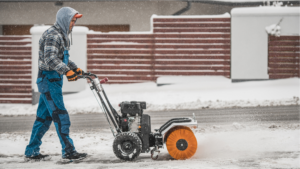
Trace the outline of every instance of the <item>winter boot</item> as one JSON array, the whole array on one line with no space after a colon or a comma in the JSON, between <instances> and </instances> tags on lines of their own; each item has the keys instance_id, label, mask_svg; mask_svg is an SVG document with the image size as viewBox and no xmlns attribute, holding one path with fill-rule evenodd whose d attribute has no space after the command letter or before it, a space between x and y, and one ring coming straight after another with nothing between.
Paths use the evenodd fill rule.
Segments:
<instances>
[{"instance_id":1,"label":"winter boot","mask_svg":"<svg viewBox=\"0 0 300 169\"><path fill-rule=\"evenodd\" d=\"M69 154L65 154L63 158L63 159L74 160L81 160L87 157L87 153L80 153L74 152L76 153Z\"/></svg>"},{"instance_id":2,"label":"winter boot","mask_svg":"<svg viewBox=\"0 0 300 169\"><path fill-rule=\"evenodd\" d=\"M47 155L44 155L40 154L36 156L25 156L24 161L27 161L25 162L30 161L47 161L51 159L51 156Z\"/></svg>"}]
</instances>

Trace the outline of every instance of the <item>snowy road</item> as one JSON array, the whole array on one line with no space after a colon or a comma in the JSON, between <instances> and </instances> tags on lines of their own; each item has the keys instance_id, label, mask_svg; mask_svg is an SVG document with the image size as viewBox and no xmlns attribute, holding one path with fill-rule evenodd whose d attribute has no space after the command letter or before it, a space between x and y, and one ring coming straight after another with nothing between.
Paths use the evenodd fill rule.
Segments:
<instances>
[{"instance_id":1,"label":"snowy road","mask_svg":"<svg viewBox=\"0 0 300 169\"><path fill-rule=\"evenodd\" d=\"M107 169L111 168L122 169L168 169L221 168L227 169L244 168L300 168L300 143L299 106L281 106L276 107L237 108L229 109L216 109L158 112L146 112L152 116L152 126L159 126L172 117L189 116L194 112L199 122L198 128L193 130L198 142L198 148L196 153L191 159L180 161L174 160L169 154L166 148L162 149L157 161L152 161L149 154L142 154L133 162L125 162L117 159L112 150L113 137L107 127L107 123L102 114L83 114L71 115L72 125L72 131L71 135L76 147L79 152L87 152L91 156L82 162L65 165L59 165L55 163L61 158L60 150L61 152L60 144L56 133L53 129L47 132L42 141L41 152L52 156L52 160L44 162L26 163L23 162L23 154L29 139L31 126L34 120L34 116L0 117L0 169L14 168L47 169L53 168L58 169L64 168Z\"/></svg>"},{"instance_id":2,"label":"snowy road","mask_svg":"<svg viewBox=\"0 0 300 169\"><path fill-rule=\"evenodd\" d=\"M249 122L272 121L299 121L300 106L276 106L274 107L261 107L221 109L212 109L190 110L170 111L148 112L143 112L151 116L152 129L157 128L163 124L171 118L180 117L192 117L194 112L199 124L203 123L216 124L224 123L243 122ZM103 114L74 114L70 115L72 124L71 131L85 130L87 131L101 129L108 129L108 124ZM12 117L0 116L0 133L6 132L10 132L31 131L32 126L36 116L22 116ZM50 130L54 130L54 126L52 123Z\"/></svg>"},{"instance_id":3,"label":"snowy road","mask_svg":"<svg viewBox=\"0 0 300 169\"><path fill-rule=\"evenodd\" d=\"M242 169L255 168L300 168L299 160L300 162L299 135L300 127L299 123L287 122L280 122L240 123L236 123L215 125L209 124L200 124L198 128L194 130L198 143L198 148L196 153L191 159L178 161L173 159L168 153L167 149L162 149L157 161L152 161L149 154L142 154L133 162L125 162L116 158L112 150L113 137L109 130L93 131L72 132L71 137L72 137L76 147L79 152L88 152L91 156L81 163L75 164L62 165L54 164L61 158L60 151L61 149L57 135L54 131L50 131L44 136L41 148L41 152L52 156L52 160L44 162L26 163L23 162L23 154L31 132L24 132L4 133L0 134L0 169L14 168L47 169L53 168L57 169L68 168L103 169L115 168L116 169L181 169L203 168L208 169L212 168L235 169L244 168Z\"/></svg>"}]
</instances>

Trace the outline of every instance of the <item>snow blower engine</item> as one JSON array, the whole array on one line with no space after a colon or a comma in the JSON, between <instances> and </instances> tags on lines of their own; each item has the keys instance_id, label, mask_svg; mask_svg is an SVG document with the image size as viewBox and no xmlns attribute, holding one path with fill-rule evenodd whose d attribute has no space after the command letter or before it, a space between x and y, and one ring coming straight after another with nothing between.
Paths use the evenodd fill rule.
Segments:
<instances>
[{"instance_id":1,"label":"snow blower engine","mask_svg":"<svg viewBox=\"0 0 300 169\"><path fill-rule=\"evenodd\" d=\"M142 112L146 109L146 102L130 101L132 102L125 101L120 103L119 105L121 109L121 115L113 108L109 101L102 85L108 81L108 77L99 81L98 77L94 74L90 73L85 73L77 77L84 79L88 79L91 83L89 82L90 88L93 92L95 97L103 111L109 124L111 130L115 138L113 144L113 150L115 155L120 159L128 161L132 161L138 157L140 153L150 153L153 160L157 159L160 152L159 148L164 148L165 144L169 153L174 159L187 159L193 156L197 149L197 141L193 132L189 127L197 127L197 122L194 115L193 119L189 117L185 118L174 118L169 120L158 129L155 129L153 133L151 130L151 123L150 116ZM112 127L111 123L113 124L114 128Z\"/></svg>"}]
</instances>

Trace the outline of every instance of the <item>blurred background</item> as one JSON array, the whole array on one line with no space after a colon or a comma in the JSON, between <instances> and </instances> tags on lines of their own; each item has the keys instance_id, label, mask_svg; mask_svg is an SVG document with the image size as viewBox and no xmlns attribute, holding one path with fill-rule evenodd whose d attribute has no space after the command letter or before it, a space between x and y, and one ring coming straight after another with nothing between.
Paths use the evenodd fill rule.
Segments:
<instances>
[{"instance_id":1,"label":"blurred background","mask_svg":"<svg viewBox=\"0 0 300 169\"><path fill-rule=\"evenodd\" d=\"M57 11L62 7L71 7L79 11L84 17L84 19L79 19L76 25L86 26L91 30L105 32L118 31L122 31L126 32L131 31L150 31L151 27L150 19L153 14L160 15L212 15L230 13L231 9L236 7L259 6L272 5L272 2L260 0L176 0L89 0L91 1L80 0L0 0L0 35L30 35L30 29L34 24L39 25L43 24L48 25L52 25L55 21ZM282 1L283 5L294 6L299 6L299 1Z\"/></svg>"}]
</instances>

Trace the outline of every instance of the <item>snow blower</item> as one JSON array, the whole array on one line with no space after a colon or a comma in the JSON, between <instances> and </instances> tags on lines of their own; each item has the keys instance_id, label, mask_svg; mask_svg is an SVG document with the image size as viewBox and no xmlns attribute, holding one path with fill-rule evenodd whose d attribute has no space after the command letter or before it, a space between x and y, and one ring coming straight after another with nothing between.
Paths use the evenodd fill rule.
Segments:
<instances>
[{"instance_id":1,"label":"snow blower","mask_svg":"<svg viewBox=\"0 0 300 169\"><path fill-rule=\"evenodd\" d=\"M157 159L160 152L159 148L164 148L165 144L169 153L174 159L182 160L180 159L187 159L193 156L197 149L197 141L193 132L189 127L197 127L197 122L194 114L192 119L191 117L184 118L174 118L169 120L158 129L153 130L156 132L151 132L151 125L150 116L142 112L146 109L146 102L138 101L124 101L119 104L121 111L121 115L113 108L109 101L102 85L108 81L108 77L99 81L98 77L94 74L90 73L85 73L78 77L82 79L88 79L90 82L90 88L103 111L109 124L111 131L115 138L113 144L113 149L114 153L120 160L131 161L137 158L142 153L150 153L153 160ZM114 128L112 127L111 123L113 124Z\"/></svg>"}]
</instances>

